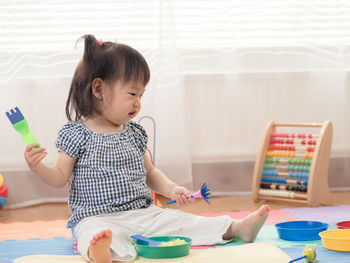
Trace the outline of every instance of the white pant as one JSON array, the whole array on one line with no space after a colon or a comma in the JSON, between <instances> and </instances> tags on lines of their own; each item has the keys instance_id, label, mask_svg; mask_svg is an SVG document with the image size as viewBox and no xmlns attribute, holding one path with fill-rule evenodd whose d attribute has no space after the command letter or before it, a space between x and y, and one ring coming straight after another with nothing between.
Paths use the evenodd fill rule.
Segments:
<instances>
[{"instance_id":1,"label":"white pant","mask_svg":"<svg viewBox=\"0 0 350 263\"><path fill-rule=\"evenodd\" d=\"M164 209L153 205L147 208L143 209L103 214L82 219L74 228L73 233L78 242L78 249L84 258L91 261L88 256L88 251L92 237L100 231L108 229L112 230L112 239L111 248L112 260L125 261L132 261L137 257L137 253L133 244L133 239L130 238L131 235L142 235L147 237L172 235L188 237L192 239L192 245L209 245L227 242L231 240L223 240L222 237L234 220L230 216L208 217L197 216L193 214L174 209Z\"/></svg>"}]
</instances>

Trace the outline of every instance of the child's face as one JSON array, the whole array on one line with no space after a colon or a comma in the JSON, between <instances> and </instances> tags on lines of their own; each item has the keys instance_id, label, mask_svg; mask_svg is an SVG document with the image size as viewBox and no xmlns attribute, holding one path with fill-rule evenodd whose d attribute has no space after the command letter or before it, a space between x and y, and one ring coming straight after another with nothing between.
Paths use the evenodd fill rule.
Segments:
<instances>
[{"instance_id":1,"label":"child's face","mask_svg":"<svg viewBox=\"0 0 350 263\"><path fill-rule=\"evenodd\" d=\"M105 102L103 105L103 114L105 118L116 125L120 125L125 124L137 115L141 108L141 99L145 91L145 87L142 84L134 82L125 83L118 81L112 85L111 89L107 89L105 95L106 97Z\"/></svg>"}]
</instances>

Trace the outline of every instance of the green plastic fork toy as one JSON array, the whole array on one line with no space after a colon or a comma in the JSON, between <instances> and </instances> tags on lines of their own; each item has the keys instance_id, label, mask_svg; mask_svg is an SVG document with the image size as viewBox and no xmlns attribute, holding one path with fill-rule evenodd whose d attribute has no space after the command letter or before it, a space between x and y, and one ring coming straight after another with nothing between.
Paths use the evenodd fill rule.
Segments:
<instances>
[{"instance_id":1,"label":"green plastic fork toy","mask_svg":"<svg viewBox=\"0 0 350 263\"><path fill-rule=\"evenodd\" d=\"M34 143L38 143L38 141L34 135L33 135L29 129L29 127L27 121L24 117L20 110L16 106L15 108L6 113L7 116L15 130L20 133L23 139L26 146L27 146ZM38 148L40 146L38 146L34 148Z\"/></svg>"}]
</instances>

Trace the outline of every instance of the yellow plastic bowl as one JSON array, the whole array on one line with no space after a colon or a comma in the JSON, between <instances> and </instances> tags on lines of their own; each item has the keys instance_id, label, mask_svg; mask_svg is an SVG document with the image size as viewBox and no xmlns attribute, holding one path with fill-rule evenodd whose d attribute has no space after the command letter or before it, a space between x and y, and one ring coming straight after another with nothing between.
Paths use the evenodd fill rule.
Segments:
<instances>
[{"instance_id":1,"label":"yellow plastic bowl","mask_svg":"<svg viewBox=\"0 0 350 263\"><path fill-rule=\"evenodd\" d=\"M329 230L320 232L319 234L321 238L323 246L327 249L338 251L350 251L350 229L337 229L333 230Z\"/></svg>"}]
</instances>

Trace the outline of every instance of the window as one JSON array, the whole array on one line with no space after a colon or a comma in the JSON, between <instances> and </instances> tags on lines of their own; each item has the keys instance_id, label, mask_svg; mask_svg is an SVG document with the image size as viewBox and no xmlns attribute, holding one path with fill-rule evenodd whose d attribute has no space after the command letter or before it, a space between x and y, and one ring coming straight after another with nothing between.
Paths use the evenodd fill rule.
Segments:
<instances>
[{"instance_id":1,"label":"window","mask_svg":"<svg viewBox=\"0 0 350 263\"><path fill-rule=\"evenodd\" d=\"M76 0L66 1L25 0L9 1L3 0L0 5L1 23L0 50L12 51L35 50L47 51L70 50L78 37L86 33L91 33L102 38L112 40L121 40L137 48L153 49L158 47L170 40L175 42L175 48L215 48L293 46L330 46L348 44L350 40L350 3L346 0L319 0L315 1L295 0L291 1L281 0L245 0L238 1L226 0L216 1L208 0L196 1L182 0L172 1L168 0L126 1L105 0L97 1Z\"/></svg>"}]
</instances>

